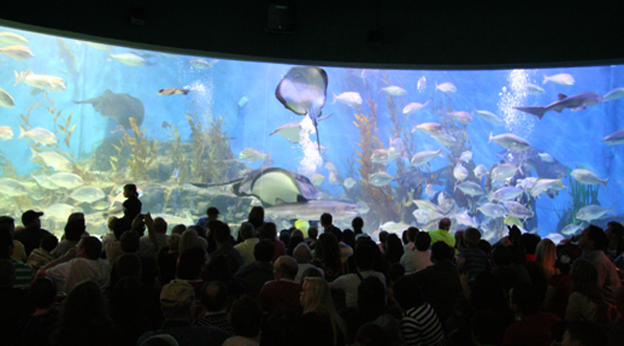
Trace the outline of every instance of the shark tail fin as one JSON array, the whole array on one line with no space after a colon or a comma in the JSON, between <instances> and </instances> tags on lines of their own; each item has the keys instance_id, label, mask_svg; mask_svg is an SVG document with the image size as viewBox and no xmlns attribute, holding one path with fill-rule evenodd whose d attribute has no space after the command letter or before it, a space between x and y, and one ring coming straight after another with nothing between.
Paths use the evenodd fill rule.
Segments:
<instances>
[{"instance_id":1,"label":"shark tail fin","mask_svg":"<svg viewBox=\"0 0 624 346\"><path fill-rule=\"evenodd\" d=\"M540 106L537 106L533 107L514 107L514 109L516 109L522 112L528 113L537 116L539 120L541 120L546 111L545 107Z\"/></svg>"}]
</instances>

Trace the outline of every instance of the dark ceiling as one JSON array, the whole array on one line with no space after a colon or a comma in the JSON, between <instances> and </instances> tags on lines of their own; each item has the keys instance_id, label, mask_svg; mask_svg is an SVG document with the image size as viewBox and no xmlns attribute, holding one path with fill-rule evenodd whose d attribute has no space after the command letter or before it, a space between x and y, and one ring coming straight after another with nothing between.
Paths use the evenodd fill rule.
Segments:
<instances>
[{"instance_id":1,"label":"dark ceiling","mask_svg":"<svg viewBox=\"0 0 624 346\"><path fill-rule=\"evenodd\" d=\"M325 0L280 2L295 7L295 29L293 34L272 34L265 31L269 1L234 0L218 1L168 1L88 0L82 1L54 0L5 0L0 12L0 24L19 24L22 28L31 29L35 26L44 31L83 38L87 36L104 38L108 42L146 48L167 48L172 51L245 59L312 64L425 68L505 68L519 66L537 66L603 64L624 61L624 1L397 1L331 1ZM368 32L375 27L378 20L382 38L381 45L367 40ZM133 9L139 20L144 11L144 25L130 24L130 14Z\"/></svg>"}]
</instances>

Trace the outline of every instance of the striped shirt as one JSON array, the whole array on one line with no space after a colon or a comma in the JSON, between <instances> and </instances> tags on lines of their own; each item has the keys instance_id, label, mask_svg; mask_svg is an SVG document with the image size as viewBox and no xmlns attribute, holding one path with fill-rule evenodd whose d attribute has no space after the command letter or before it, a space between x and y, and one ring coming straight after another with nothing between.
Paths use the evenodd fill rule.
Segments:
<instances>
[{"instance_id":1,"label":"striped shirt","mask_svg":"<svg viewBox=\"0 0 624 346\"><path fill-rule=\"evenodd\" d=\"M444 336L441 324L433 309L427 302L419 307L415 307L408 310L404 313L400 323L401 333L407 346L437 346L444 345Z\"/></svg>"},{"instance_id":2,"label":"striped shirt","mask_svg":"<svg viewBox=\"0 0 624 346\"><path fill-rule=\"evenodd\" d=\"M19 288L28 289L33 278L33 272L32 267L22 262L14 260L15 259L10 259L10 262L14 265L16 278L14 284L13 288Z\"/></svg>"}]
</instances>

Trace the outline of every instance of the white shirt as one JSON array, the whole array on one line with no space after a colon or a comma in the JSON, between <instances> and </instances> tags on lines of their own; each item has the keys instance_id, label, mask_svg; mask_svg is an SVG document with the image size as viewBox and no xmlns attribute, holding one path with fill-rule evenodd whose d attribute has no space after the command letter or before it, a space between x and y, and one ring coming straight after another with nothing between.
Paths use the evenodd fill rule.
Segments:
<instances>
[{"instance_id":1,"label":"white shirt","mask_svg":"<svg viewBox=\"0 0 624 346\"><path fill-rule=\"evenodd\" d=\"M331 289L342 289L345 293L346 307L357 307L358 287L361 281L357 274L346 274L340 276L333 281L329 285ZM364 280L366 277L371 276L378 278L384 286L384 296L386 296L385 290L386 286L386 279L383 273L371 270L360 272L360 274Z\"/></svg>"},{"instance_id":2,"label":"white shirt","mask_svg":"<svg viewBox=\"0 0 624 346\"><path fill-rule=\"evenodd\" d=\"M243 259L243 264L247 264L252 262L255 260L254 253L254 249L255 245L259 242L259 238L254 237L243 240L243 242L238 244L233 247L238 250Z\"/></svg>"},{"instance_id":3,"label":"white shirt","mask_svg":"<svg viewBox=\"0 0 624 346\"><path fill-rule=\"evenodd\" d=\"M423 269L434 264L430 260L431 255L430 251L421 251L415 250L408 252L404 253L400 260L400 264L404 266L406 274L410 274Z\"/></svg>"},{"instance_id":4,"label":"white shirt","mask_svg":"<svg viewBox=\"0 0 624 346\"><path fill-rule=\"evenodd\" d=\"M58 292L68 293L73 287L86 280L94 280L103 293L110 284L111 268L107 261L101 259L93 260L85 258L75 258L67 262L59 264L54 267L47 269L46 275L54 280L56 284Z\"/></svg>"}]
</instances>

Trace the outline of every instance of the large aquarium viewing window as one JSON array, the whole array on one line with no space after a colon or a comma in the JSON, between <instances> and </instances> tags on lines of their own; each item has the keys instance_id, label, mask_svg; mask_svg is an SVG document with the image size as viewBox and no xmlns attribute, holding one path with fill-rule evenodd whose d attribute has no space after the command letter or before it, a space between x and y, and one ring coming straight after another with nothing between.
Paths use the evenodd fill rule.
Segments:
<instances>
[{"instance_id":1,"label":"large aquarium viewing window","mask_svg":"<svg viewBox=\"0 0 624 346\"><path fill-rule=\"evenodd\" d=\"M86 215L88 232L97 236L107 232L106 217L123 203L122 187L129 182L138 185L144 212L163 217L170 226L195 224L211 205L220 209L220 217L236 231L254 205L264 206L267 220L277 223L278 229L291 227L298 220L317 220L324 211L332 214L338 227L350 229L353 217L362 216L365 231L374 235L380 230L401 234L410 224L424 230L436 230L440 219L450 217L453 230L477 227L492 242L507 234L507 224L556 240L579 233L590 222L603 227L611 220L622 221L624 165L624 124L620 114L624 104L624 67L620 65L544 69L432 70L363 69L351 67L303 66L173 54L108 45L0 27L0 214L18 218L28 209L44 211L42 226L60 237L69 213L80 211Z\"/></svg>"}]
</instances>

